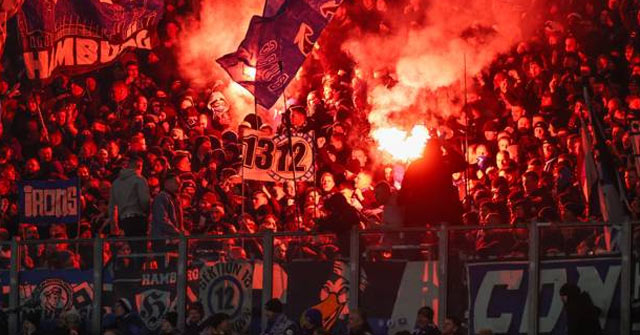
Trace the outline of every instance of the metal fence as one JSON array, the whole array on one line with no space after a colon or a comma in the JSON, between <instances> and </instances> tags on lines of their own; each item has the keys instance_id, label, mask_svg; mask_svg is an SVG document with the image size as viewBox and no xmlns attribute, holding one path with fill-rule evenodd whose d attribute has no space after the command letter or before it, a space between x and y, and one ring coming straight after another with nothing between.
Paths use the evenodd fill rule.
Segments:
<instances>
[{"instance_id":1,"label":"metal fence","mask_svg":"<svg viewBox=\"0 0 640 335\"><path fill-rule=\"evenodd\" d=\"M352 310L360 307L361 261L369 262L388 257L406 261L412 257L437 262L438 307L437 322L442 325L447 314L466 306L457 295L461 276L458 269L463 268L468 262L477 260L481 256L465 251L458 238L466 234L476 234L480 232L499 231L515 234L514 229L518 229L524 243L514 255L482 255L489 260L498 261L515 259L527 262L528 266L526 316L526 333L538 335L540 302L538 293L541 286L540 275L541 260L552 259L559 254L549 255L541 237L551 228L557 231L583 229L608 229L615 226L619 231L619 245L611 256L620 258L620 313L619 328L621 334L631 334L631 311L633 256L632 249L633 231L640 232L636 223L626 223L616 226L601 223L553 224L536 223L526 226L442 226L435 228L380 229L361 231L353 230L343 242L348 244L348 250L342 250L334 257L342 259L348 264L351 289L348 295L348 309ZM128 254L129 258L149 259L154 257L175 260L165 262L176 271L175 290L175 310L178 315L177 327L184 330L187 310L188 264L200 264L210 258L218 260L224 259L226 249L233 251L233 247L224 246L225 241L233 240L261 251L257 255L246 255L248 259L262 264L261 293L261 329L266 323L263 304L274 296L274 265L286 262L273 253L279 239L320 239L325 238L316 234L292 232L278 233L265 232L253 235L188 236L172 237L170 242L165 239L133 238L127 237L46 241L14 239L10 242L0 243L0 247L11 250L9 278L9 328L11 334L19 334L21 298L20 293L22 266L24 253L28 253L30 246L67 243L82 247L85 265L92 270L93 297L91 302L90 329L92 334L100 334L102 326L104 283L105 272L103 255L106 248L121 248L123 244L144 243L146 248L150 246L152 251L139 254ZM165 247L159 249L152 246L159 243ZM565 253L558 257L571 257Z\"/></svg>"}]
</instances>

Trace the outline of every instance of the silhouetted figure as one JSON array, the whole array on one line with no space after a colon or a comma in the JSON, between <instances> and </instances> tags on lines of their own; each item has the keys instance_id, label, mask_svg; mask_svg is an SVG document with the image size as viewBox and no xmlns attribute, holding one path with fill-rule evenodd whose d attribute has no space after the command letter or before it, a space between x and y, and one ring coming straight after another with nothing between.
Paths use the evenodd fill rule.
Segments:
<instances>
[{"instance_id":1,"label":"silhouetted figure","mask_svg":"<svg viewBox=\"0 0 640 335\"><path fill-rule=\"evenodd\" d=\"M567 335L601 335L602 331L599 321L599 316L600 312L599 308L594 305L588 293L582 291L577 285L570 283L565 283L560 290L560 295L565 305L565 311L567 322Z\"/></svg>"},{"instance_id":2,"label":"silhouetted figure","mask_svg":"<svg viewBox=\"0 0 640 335\"><path fill-rule=\"evenodd\" d=\"M340 193L336 193L328 198L325 202L324 209L327 213L327 216L319 219L317 223L319 231L335 233L338 239L338 245L342 254L347 256L349 252L350 233L351 228L360 224L360 220L357 211L349 204L344 196Z\"/></svg>"},{"instance_id":3,"label":"silhouetted figure","mask_svg":"<svg viewBox=\"0 0 640 335\"><path fill-rule=\"evenodd\" d=\"M452 173L464 170L466 165L464 158L453 150L447 150L447 155L443 155L440 143L437 139L432 139L427 143L423 156L410 164L405 174L399 196L398 203L404 207L405 216L404 220L405 226L425 226L426 224L437 225L443 222L451 224L461 224L463 209L458 197L458 193L452 182Z\"/></svg>"}]
</instances>

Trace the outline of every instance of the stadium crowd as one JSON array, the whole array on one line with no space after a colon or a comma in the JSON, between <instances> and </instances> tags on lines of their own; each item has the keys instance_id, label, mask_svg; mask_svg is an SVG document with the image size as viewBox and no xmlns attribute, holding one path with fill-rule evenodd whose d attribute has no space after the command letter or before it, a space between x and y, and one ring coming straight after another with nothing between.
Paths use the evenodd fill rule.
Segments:
<instances>
[{"instance_id":1,"label":"stadium crowd","mask_svg":"<svg viewBox=\"0 0 640 335\"><path fill-rule=\"evenodd\" d=\"M307 240L277 238L280 259L307 257L322 259L337 257L347 244L342 237L354 226L369 227L435 224L426 222L409 222L402 214L405 207L438 199L436 194L417 199L402 193L395 166L381 163L373 141L361 138L368 130L367 85L394 85L393 70L360 76L358 68L340 48L342 36L331 31L357 28L363 33L387 33L394 26L385 20L386 12L402 13L422 26L427 9L421 1L346 1L325 34L332 37L312 52L314 61L306 64L295 90L287 93L296 101L288 111L293 130L316 132L317 181L271 183L241 180L242 133L253 128L267 135L282 132L286 127L262 120L250 111L237 125L232 122L233 101L228 101L219 84L207 89L194 89L178 73L176 55L182 19L197 7L194 2L166 1L166 14L159 27L161 41L152 51L136 51L123 56L117 64L79 77L58 76L51 84L38 88L19 85L16 69L4 68L1 84L2 112L0 147L0 240L7 241L17 235L23 240L89 238L101 234L105 236L154 236L250 234L265 231L316 231L338 234L335 244L314 237ZM581 120L588 120L583 84L591 91L591 104L603 124L620 173L631 217L640 215L639 183L633 145L640 142L640 21L637 0L590 0L586 1L557 1L549 4L545 23L532 37L503 54L472 80L476 98L460 113L467 116L442 120L454 137L441 140L449 158L465 154L456 150L467 132L469 164L452 178L462 206L451 224L525 226L532 222L579 222L602 219L587 200L581 182L584 171ZM82 218L78 225L35 226L19 223L17 183L21 180L75 178L81 182ZM453 246L473 255L526 255L528 236L525 228L462 232ZM573 254L596 253L606 249L602 233L595 229L555 229L551 227L543 231L543 248L546 253ZM79 268L91 265L91 254L62 243L27 247L20 261L24 268ZM261 258L261 247L232 241L222 246L231 258ZM105 262L116 253L144 252L144 243L120 243L105 251ZM0 251L2 266L9 265L10 253L5 249ZM464 193L465 175L469 180L469 194ZM210 334L227 334L223 328ZM427 233L421 240L432 239Z\"/></svg>"}]
</instances>

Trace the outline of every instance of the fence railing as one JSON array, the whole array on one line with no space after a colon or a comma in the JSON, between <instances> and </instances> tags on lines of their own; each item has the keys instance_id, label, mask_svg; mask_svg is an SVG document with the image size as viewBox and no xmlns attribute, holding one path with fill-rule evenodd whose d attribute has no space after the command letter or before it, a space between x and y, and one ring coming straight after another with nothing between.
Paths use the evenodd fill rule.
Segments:
<instances>
[{"instance_id":1,"label":"fence railing","mask_svg":"<svg viewBox=\"0 0 640 335\"><path fill-rule=\"evenodd\" d=\"M361 259L371 252L379 252L374 248L367 248L363 239L377 234L381 236L398 234L387 247L392 250L428 249L428 259L437 262L438 306L437 320L439 325L443 324L447 315L449 303L448 285L452 279L459 281L459 278L450 278L449 265L451 252L463 247L450 241L451 235L468 233L475 231L498 231L521 229L528 231L528 249L525 255L528 265L527 290L528 296L526 309L527 315L526 330L528 334L539 334L539 302L541 251L541 230L551 226L558 230L584 228L608 229L614 227L619 231L617 239L619 243L615 253L620 256L620 334L631 334L632 260L632 243L633 227L640 227L637 223L627 223L617 225L596 223L554 224L536 223L525 226L451 226L443 225L439 227L425 228L377 229L360 231L353 229L348 237L348 250L342 250L342 257L349 268L349 280L351 287L348 297L349 311L360 308ZM20 240L15 238L11 241L0 243L0 247L10 247L11 251L9 274L9 334L20 334L20 273L24 270L22 264L23 253L26 246L48 244L90 244L93 252L92 272L93 295L90 328L92 334L101 334L103 313L104 255L105 247L121 243L156 243L164 244L167 238L128 237L105 238L97 237L93 239L57 240ZM167 237L172 240L171 249L177 251L176 274L176 288L175 309L178 315L177 328L185 329L187 307L187 266L197 250L189 250L191 244L210 240L223 241L232 239L257 243L262 247L261 259L262 263L261 326L263 330L266 324L264 303L274 296L274 243L277 239L292 238L316 238L317 234L301 232L287 232L279 233L266 232L252 235L181 236ZM422 234L437 237L437 242L420 244L410 238ZM150 258L150 254L129 254L128 257ZM403 239L409 239L407 243L393 243ZM164 252L155 252L154 256L160 256ZM496 255L496 260L500 260L501 255ZM114 255L114 260L121 256ZM165 250L165 256L169 253Z\"/></svg>"}]
</instances>

